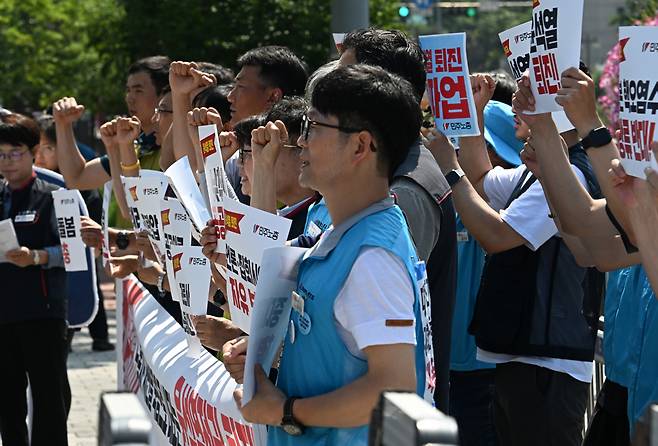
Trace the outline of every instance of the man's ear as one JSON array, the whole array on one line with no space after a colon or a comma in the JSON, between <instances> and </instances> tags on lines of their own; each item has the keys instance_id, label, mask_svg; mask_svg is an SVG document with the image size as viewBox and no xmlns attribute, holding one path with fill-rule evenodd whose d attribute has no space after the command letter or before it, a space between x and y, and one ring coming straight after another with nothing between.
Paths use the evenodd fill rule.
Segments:
<instances>
[{"instance_id":1,"label":"man's ear","mask_svg":"<svg viewBox=\"0 0 658 446\"><path fill-rule=\"evenodd\" d=\"M277 88L272 88L270 89L268 97L267 102L270 106L275 104L279 102L283 97L283 92L280 88L276 87Z\"/></svg>"},{"instance_id":2,"label":"man's ear","mask_svg":"<svg viewBox=\"0 0 658 446\"><path fill-rule=\"evenodd\" d=\"M368 130L363 130L352 136L356 139L357 143L354 151L354 155L355 161L361 161L365 159L374 153L371 148L374 144L374 139L372 134Z\"/></svg>"}]
</instances>

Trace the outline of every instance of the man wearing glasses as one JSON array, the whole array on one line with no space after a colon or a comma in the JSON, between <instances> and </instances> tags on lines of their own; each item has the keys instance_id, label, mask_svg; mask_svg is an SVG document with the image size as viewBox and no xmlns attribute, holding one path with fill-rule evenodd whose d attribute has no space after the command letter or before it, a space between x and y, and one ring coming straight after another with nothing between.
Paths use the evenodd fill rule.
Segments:
<instances>
[{"instance_id":1,"label":"man wearing glasses","mask_svg":"<svg viewBox=\"0 0 658 446\"><path fill-rule=\"evenodd\" d=\"M300 184L322 193L334 224L305 256L299 268L296 293L304 304L293 311L283 350L276 388L261 369L256 370L257 392L252 400L242 408L241 390L236 391L236 398L247 421L275 426L268 431L268 445L324 444L333 445L366 444L370 416L382 390L395 388L423 393L426 384L423 327L420 315L420 294L416 285L416 254L404 217L389 195L389 177L404 159L420 129L421 117L411 85L404 80L377 67L355 65L336 69L321 79L312 94L312 103L297 143L302 147ZM254 132L253 155L267 157L281 150L283 130L271 121L266 127L269 141Z\"/></svg>"}]
</instances>

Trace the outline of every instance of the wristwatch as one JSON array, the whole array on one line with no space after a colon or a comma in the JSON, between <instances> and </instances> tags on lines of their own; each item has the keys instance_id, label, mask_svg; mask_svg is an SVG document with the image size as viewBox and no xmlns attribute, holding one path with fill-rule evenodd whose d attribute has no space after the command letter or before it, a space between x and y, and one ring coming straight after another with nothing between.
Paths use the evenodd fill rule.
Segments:
<instances>
[{"instance_id":1,"label":"wristwatch","mask_svg":"<svg viewBox=\"0 0 658 446\"><path fill-rule=\"evenodd\" d=\"M32 252L33 264L35 265L39 265L40 263L40 254L38 250L33 250Z\"/></svg>"},{"instance_id":2,"label":"wristwatch","mask_svg":"<svg viewBox=\"0 0 658 446\"><path fill-rule=\"evenodd\" d=\"M465 175L462 169L455 169L447 173L445 177L448 183L451 188L459 182Z\"/></svg>"},{"instance_id":3,"label":"wristwatch","mask_svg":"<svg viewBox=\"0 0 658 446\"><path fill-rule=\"evenodd\" d=\"M612 136L609 130L605 127L600 127L591 131L586 137L581 140L581 143L584 149L595 148L604 146L609 144L612 140Z\"/></svg>"},{"instance_id":4,"label":"wristwatch","mask_svg":"<svg viewBox=\"0 0 658 446\"><path fill-rule=\"evenodd\" d=\"M158 279L157 282L157 287L160 294L162 296L167 293L163 286L164 284L164 280L166 277L166 272L162 271L164 272L159 273Z\"/></svg>"},{"instance_id":5,"label":"wristwatch","mask_svg":"<svg viewBox=\"0 0 658 446\"><path fill-rule=\"evenodd\" d=\"M284 412L281 424L282 429L288 434L292 436L298 436L304 433L304 426L293 418L293 405L296 400L300 398L296 397L290 397L285 401L284 406Z\"/></svg>"},{"instance_id":6,"label":"wristwatch","mask_svg":"<svg viewBox=\"0 0 658 446\"><path fill-rule=\"evenodd\" d=\"M124 250L129 247L129 237L127 232L125 231L119 231L117 234L115 242L116 245L119 249Z\"/></svg>"}]
</instances>

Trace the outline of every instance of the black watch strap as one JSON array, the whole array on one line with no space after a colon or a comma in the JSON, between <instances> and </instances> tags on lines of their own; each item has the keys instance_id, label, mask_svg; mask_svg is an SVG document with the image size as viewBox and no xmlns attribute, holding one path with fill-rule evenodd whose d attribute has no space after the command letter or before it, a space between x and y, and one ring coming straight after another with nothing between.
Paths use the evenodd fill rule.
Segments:
<instances>
[{"instance_id":1,"label":"black watch strap","mask_svg":"<svg viewBox=\"0 0 658 446\"><path fill-rule=\"evenodd\" d=\"M609 130L605 127L600 127L593 130L581 141L582 145L585 150L592 148L602 147L608 144L612 141L612 136Z\"/></svg>"},{"instance_id":2,"label":"black watch strap","mask_svg":"<svg viewBox=\"0 0 658 446\"><path fill-rule=\"evenodd\" d=\"M455 186L465 175L462 169L455 169L447 173L445 177L448 184L451 188Z\"/></svg>"},{"instance_id":3,"label":"black watch strap","mask_svg":"<svg viewBox=\"0 0 658 446\"><path fill-rule=\"evenodd\" d=\"M284 406L283 421L286 422L295 421L293 415L293 405L296 400L300 398L297 397L290 397L285 401Z\"/></svg>"}]
</instances>

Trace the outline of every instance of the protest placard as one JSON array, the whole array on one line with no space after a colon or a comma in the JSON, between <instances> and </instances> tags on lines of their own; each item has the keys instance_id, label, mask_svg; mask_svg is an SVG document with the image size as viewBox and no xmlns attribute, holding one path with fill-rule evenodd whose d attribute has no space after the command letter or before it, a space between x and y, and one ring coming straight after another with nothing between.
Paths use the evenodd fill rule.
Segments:
<instances>
[{"instance_id":1,"label":"protest placard","mask_svg":"<svg viewBox=\"0 0 658 446\"><path fill-rule=\"evenodd\" d=\"M204 256L200 246L187 246L181 248L179 253L173 254L177 257L180 253L180 260L173 263L174 274L180 300L182 319L182 326L187 335L189 349L188 354L194 357L198 357L203 349L196 333L191 316L196 315L205 315L207 311L208 297L211 275L209 259Z\"/></svg>"},{"instance_id":2,"label":"protest placard","mask_svg":"<svg viewBox=\"0 0 658 446\"><path fill-rule=\"evenodd\" d=\"M340 54L341 54L343 50L343 43L346 33L334 33L332 34L336 49L339 55Z\"/></svg>"},{"instance_id":3,"label":"protest placard","mask_svg":"<svg viewBox=\"0 0 658 446\"><path fill-rule=\"evenodd\" d=\"M173 266L173 256L179 254L184 247L191 246L191 229L192 225L188 215L179 200L172 198L166 198L160 200L161 219L165 244L164 243L165 255L165 265L168 278L170 278L170 287L173 300L180 302L180 296L178 292L178 288L174 285L175 276Z\"/></svg>"},{"instance_id":4,"label":"protest placard","mask_svg":"<svg viewBox=\"0 0 658 446\"><path fill-rule=\"evenodd\" d=\"M225 209L227 273L227 296L232 320L242 330L249 334L252 310L256 294L256 287L260 271L262 255L266 248L284 246L292 221L245 205L236 201L228 199L224 202Z\"/></svg>"},{"instance_id":5,"label":"protest placard","mask_svg":"<svg viewBox=\"0 0 658 446\"><path fill-rule=\"evenodd\" d=\"M197 184L187 156L184 156L171 165L165 172L171 186L190 217L193 224L199 232L204 228L211 217Z\"/></svg>"},{"instance_id":6,"label":"protest placard","mask_svg":"<svg viewBox=\"0 0 658 446\"><path fill-rule=\"evenodd\" d=\"M525 72L529 70L532 27L532 21L528 21L500 33L499 37L512 74L516 81L520 80ZM568 119L566 115L563 111L553 111L552 117L560 133L574 129L573 125Z\"/></svg>"},{"instance_id":7,"label":"protest placard","mask_svg":"<svg viewBox=\"0 0 658 446\"><path fill-rule=\"evenodd\" d=\"M60 189L52 192L57 222L58 233L60 240L65 269L70 272L75 271L87 271L88 267L87 262L86 249L81 237L81 232L80 209L79 202L82 198L78 190Z\"/></svg>"},{"instance_id":8,"label":"protest placard","mask_svg":"<svg viewBox=\"0 0 658 446\"><path fill-rule=\"evenodd\" d=\"M556 94L561 87L561 73L571 67L579 67L580 57L583 9L583 0L533 0L532 34L530 44L530 72L531 88L536 102L535 109L531 114L537 114L562 110L561 106L555 102Z\"/></svg>"},{"instance_id":9,"label":"protest placard","mask_svg":"<svg viewBox=\"0 0 658 446\"><path fill-rule=\"evenodd\" d=\"M466 49L466 37L465 33L419 36L420 45L424 53L427 78L427 84L426 93L432 109L436 127L448 137L475 136L480 134L470 80Z\"/></svg>"},{"instance_id":10,"label":"protest placard","mask_svg":"<svg viewBox=\"0 0 658 446\"><path fill-rule=\"evenodd\" d=\"M162 179L155 176L140 176L137 184L135 205L138 210L141 223L149 238L158 259L163 260L165 251L163 231L161 219L161 214L160 203L165 195L167 183L162 184Z\"/></svg>"},{"instance_id":11,"label":"protest placard","mask_svg":"<svg viewBox=\"0 0 658 446\"><path fill-rule=\"evenodd\" d=\"M645 179L645 168L651 166L658 170L655 158L652 153L650 146L652 142L657 140L656 125L658 121L658 72L647 67L655 67L658 63L658 27L652 26L634 26L632 27L620 27L619 36L621 56L619 66L619 118L620 126L619 149L622 164L628 174Z\"/></svg>"},{"instance_id":12,"label":"protest placard","mask_svg":"<svg viewBox=\"0 0 658 446\"><path fill-rule=\"evenodd\" d=\"M262 270L256 289L258 297L253 307L251 328L245 366L243 393L243 405L248 403L253 396L255 389L254 367L258 364L268 373L279 351L289 325L291 308L291 296L297 285L297 273L298 265L307 249L286 247L265 249L262 259L262 264L268 266Z\"/></svg>"},{"instance_id":13,"label":"protest placard","mask_svg":"<svg viewBox=\"0 0 658 446\"><path fill-rule=\"evenodd\" d=\"M139 177L127 177L121 176L121 182L123 186L127 205L134 231L141 231L143 228L139 212L136 203L138 199L137 192L139 185Z\"/></svg>"},{"instance_id":14,"label":"protest placard","mask_svg":"<svg viewBox=\"0 0 658 446\"><path fill-rule=\"evenodd\" d=\"M217 241L215 252L221 253L225 252L226 244L225 246L226 230L224 224L224 200L227 195L227 183L219 140L217 125L213 125L198 126L198 132L204 164L205 181L207 189L210 206L210 213L212 217L212 221L216 231Z\"/></svg>"},{"instance_id":15,"label":"protest placard","mask_svg":"<svg viewBox=\"0 0 658 446\"><path fill-rule=\"evenodd\" d=\"M17 238L15 230L13 223L11 219L7 219L0 221L0 262L7 262L5 255L6 252L20 247Z\"/></svg>"},{"instance_id":16,"label":"protest placard","mask_svg":"<svg viewBox=\"0 0 658 446\"><path fill-rule=\"evenodd\" d=\"M109 205L112 193L112 181L109 181L104 184L103 191L103 197L101 221L103 233L102 248L102 265L104 269L109 265L111 265L110 261L109 234Z\"/></svg>"},{"instance_id":17,"label":"protest placard","mask_svg":"<svg viewBox=\"0 0 658 446\"><path fill-rule=\"evenodd\" d=\"M265 446L267 433L265 426L252 425L244 420L233 398L233 392L238 386L220 361L204 350L195 358L188 356L185 332L132 274L122 281L117 281L117 331L120 335L117 340L118 388L135 393L153 421L155 439L158 445L218 445Z\"/></svg>"}]
</instances>

